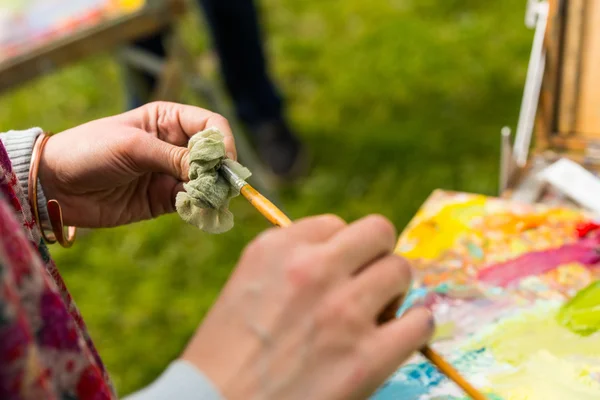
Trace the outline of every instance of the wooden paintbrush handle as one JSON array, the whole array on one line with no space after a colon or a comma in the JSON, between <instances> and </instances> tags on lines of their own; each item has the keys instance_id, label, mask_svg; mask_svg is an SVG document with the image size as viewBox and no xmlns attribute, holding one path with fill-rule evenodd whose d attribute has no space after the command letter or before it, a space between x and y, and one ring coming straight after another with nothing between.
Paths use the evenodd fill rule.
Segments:
<instances>
[{"instance_id":1,"label":"wooden paintbrush handle","mask_svg":"<svg viewBox=\"0 0 600 400\"><path fill-rule=\"evenodd\" d=\"M251 186L247 184L241 188L240 193L264 216L273 224L280 227L285 227L291 225L292 221L280 210L271 202L257 191Z\"/></svg>"},{"instance_id":2,"label":"wooden paintbrush handle","mask_svg":"<svg viewBox=\"0 0 600 400\"><path fill-rule=\"evenodd\" d=\"M457 370L440 355L428 346L425 346L420 350L421 354L429 360L433 364L444 374L453 381L467 394L474 400L486 400L486 397L476 389L459 374Z\"/></svg>"}]
</instances>

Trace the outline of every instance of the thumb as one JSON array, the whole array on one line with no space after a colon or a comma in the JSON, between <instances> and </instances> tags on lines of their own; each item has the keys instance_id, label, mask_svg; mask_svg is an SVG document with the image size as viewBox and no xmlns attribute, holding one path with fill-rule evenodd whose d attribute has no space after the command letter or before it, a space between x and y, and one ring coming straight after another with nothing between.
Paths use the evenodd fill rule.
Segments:
<instances>
[{"instance_id":1,"label":"thumb","mask_svg":"<svg viewBox=\"0 0 600 400\"><path fill-rule=\"evenodd\" d=\"M143 134L139 144L134 147L134 157L142 173L154 172L167 174L180 181L188 182L189 164L189 151L186 147L182 147L170 144L148 134Z\"/></svg>"}]
</instances>

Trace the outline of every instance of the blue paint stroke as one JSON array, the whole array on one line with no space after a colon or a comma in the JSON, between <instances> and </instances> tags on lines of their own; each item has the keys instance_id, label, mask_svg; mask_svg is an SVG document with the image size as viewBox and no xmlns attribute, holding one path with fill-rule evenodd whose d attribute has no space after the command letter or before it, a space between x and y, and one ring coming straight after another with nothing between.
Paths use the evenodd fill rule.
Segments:
<instances>
[{"instance_id":1,"label":"blue paint stroke","mask_svg":"<svg viewBox=\"0 0 600 400\"><path fill-rule=\"evenodd\" d=\"M472 242L468 242L467 245L467 249L470 255L471 254L475 259L479 260L483 260L484 256L484 254L483 249L478 246L474 243Z\"/></svg>"},{"instance_id":2,"label":"blue paint stroke","mask_svg":"<svg viewBox=\"0 0 600 400\"><path fill-rule=\"evenodd\" d=\"M409 400L417 400L431 389L446 379L444 375L437 370L433 365L427 362L423 362L415 364L410 364L400 369L396 375L387 382L376 392L372 398L374 400L394 400L398 399Z\"/></svg>"},{"instance_id":3,"label":"blue paint stroke","mask_svg":"<svg viewBox=\"0 0 600 400\"><path fill-rule=\"evenodd\" d=\"M418 400L432 389L448 379L431 363L425 361L423 362L409 364L399 369L371 398L371 400ZM467 365L473 363L485 353L484 347L476 350L466 352L452 362L456 366ZM455 396L443 396L438 399L456 400L463 399Z\"/></svg>"},{"instance_id":4,"label":"blue paint stroke","mask_svg":"<svg viewBox=\"0 0 600 400\"><path fill-rule=\"evenodd\" d=\"M429 293L429 289L423 288L414 288L410 289L406 296L397 313L397 317L399 317L403 314L419 300L424 298Z\"/></svg>"},{"instance_id":5,"label":"blue paint stroke","mask_svg":"<svg viewBox=\"0 0 600 400\"><path fill-rule=\"evenodd\" d=\"M442 283L435 287L431 288L432 287L427 288L425 287L411 288L408 292L406 296L397 313L397 317L399 317L418 302L419 300L423 300L429 293L433 293L446 294L450 291L451 287L448 283ZM456 288L456 285L452 286Z\"/></svg>"},{"instance_id":6,"label":"blue paint stroke","mask_svg":"<svg viewBox=\"0 0 600 400\"><path fill-rule=\"evenodd\" d=\"M471 397L467 396L461 397L457 397L449 395L443 395L439 396L431 397L430 400L471 400ZM485 395L487 399L488 400L504 400L503 398L497 395L493 394L486 393Z\"/></svg>"}]
</instances>

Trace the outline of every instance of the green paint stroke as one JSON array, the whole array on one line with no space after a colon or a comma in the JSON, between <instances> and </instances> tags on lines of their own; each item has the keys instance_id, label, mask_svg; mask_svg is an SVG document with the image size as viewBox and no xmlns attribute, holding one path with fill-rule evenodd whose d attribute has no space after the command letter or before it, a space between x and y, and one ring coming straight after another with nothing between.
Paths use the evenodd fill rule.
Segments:
<instances>
[{"instance_id":1,"label":"green paint stroke","mask_svg":"<svg viewBox=\"0 0 600 400\"><path fill-rule=\"evenodd\" d=\"M573 332L583 336L588 336L594 333L600 329L600 279L580 291L569 301L563 305L557 315L557 319L560 324Z\"/></svg>"}]
</instances>

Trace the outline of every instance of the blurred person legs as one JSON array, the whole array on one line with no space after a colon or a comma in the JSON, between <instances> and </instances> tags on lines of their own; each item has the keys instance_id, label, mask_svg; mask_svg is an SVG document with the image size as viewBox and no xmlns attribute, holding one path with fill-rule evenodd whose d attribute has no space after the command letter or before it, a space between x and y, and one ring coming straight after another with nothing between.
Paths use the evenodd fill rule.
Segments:
<instances>
[{"instance_id":1,"label":"blurred person legs","mask_svg":"<svg viewBox=\"0 0 600 400\"><path fill-rule=\"evenodd\" d=\"M258 12L254 0L199 0L209 25L216 50L220 59L221 71L227 89L233 101L237 116L244 125L255 145L262 160L276 176L283 178L295 177L301 170L304 163L304 156L302 144L290 128L284 114L284 101L270 77L263 47ZM153 76L127 68L126 77L128 94L128 107L135 108L146 102L156 82ZM160 56L166 56L163 41L167 34L163 33L137 41L135 45L145 50Z\"/></svg>"}]
</instances>

